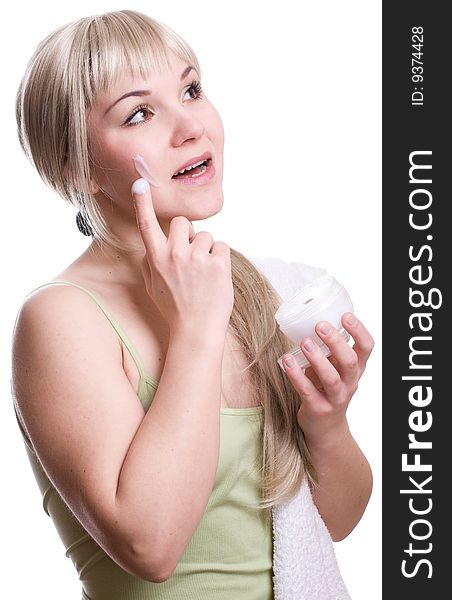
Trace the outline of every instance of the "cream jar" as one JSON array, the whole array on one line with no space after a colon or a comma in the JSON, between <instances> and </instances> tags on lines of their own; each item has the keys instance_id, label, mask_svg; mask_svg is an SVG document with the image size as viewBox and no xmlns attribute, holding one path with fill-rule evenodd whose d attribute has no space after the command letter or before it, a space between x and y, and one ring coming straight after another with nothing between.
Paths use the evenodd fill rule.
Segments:
<instances>
[{"instance_id":1,"label":"cream jar","mask_svg":"<svg viewBox=\"0 0 452 600\"><path fill-rule=\"evenodd\" d=\"M282 304L275 314L275 318L281 331L296 345L290 352L300 367L305 368L310 364L300 347L302 339L310 336L319 346L325 356L329 356L331 352L327 345L318 337L315 331L315 325L320 321L325 320L332 324L344 338L347 342L351 335L342 327L341 318L344 313L354 311L353 305L344 287L333 277L329 275L325 275L309 283ZM278 360L278 364L284 370L281 356Z\"/></svg>"}]
</instances>

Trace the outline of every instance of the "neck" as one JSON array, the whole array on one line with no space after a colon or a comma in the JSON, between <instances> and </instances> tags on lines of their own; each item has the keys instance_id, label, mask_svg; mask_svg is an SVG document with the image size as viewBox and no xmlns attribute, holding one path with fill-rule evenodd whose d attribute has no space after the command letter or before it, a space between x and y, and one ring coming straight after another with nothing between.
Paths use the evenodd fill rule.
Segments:
<instances>
[{"instance_id":1,"label":"neck","mask_svg":"<svg viewBox=\"0 0 452 600\"><path fill-rule=\"evenodd\" d=\"M145 250L141 234L137 226L135 214L123 211L120 206L112 207L102 195L99 199L99 207L112 233L116 235L126 247L132 249L128 251L119 250L94 238L90 245L80 258L90 264L98 273L102 273L102 278L114 282L119 282L128 285L139 285L144 286L144 282L141 269L142 261L145 255ZM163 232L168 236L170 223L165 220L159 219L159 223Z\"/></svg>"},{"instance_id":2,"label":"neck","mask_svg":"<svg viewBox=\"0 0 452 600\"><path fill-rule=\"evenodd\" d=\"M125 252L103 243L94 238L90 245L80 258L84 261L87 260L97 273L102 273L102 279L115 283L144 287L144 281L141 269L142 261L145 255L145 251L144 246L140 238L134 246L136 249L129 252Z\"/></svg>"},{"instance_id":3,"label":"neck","mask_svg":"<svg viewBox=\"0 0 452 600\"><path fill-rule=\"evenodd\" d=\"M110 283L119 283L144 287L144 282L141 270L141 262L145 255L145 250L141 235L138 229L134 213L123 210L120 205L114 205L106 199L103 194L98 194L96 198L98 202L98 206L111 232L118 237L125 246L132 250L126 251L120 250L107 243L102 242L98 238L94 238L88 248L81 256L82 264L88 266L93 269L95 277Z\"/></svg>"}]
</instances>

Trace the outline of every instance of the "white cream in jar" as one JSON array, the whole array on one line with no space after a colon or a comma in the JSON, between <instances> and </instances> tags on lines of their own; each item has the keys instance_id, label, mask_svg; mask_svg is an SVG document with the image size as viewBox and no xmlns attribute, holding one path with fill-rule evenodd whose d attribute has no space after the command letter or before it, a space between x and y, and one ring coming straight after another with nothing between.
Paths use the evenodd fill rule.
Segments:
<instances>
[{"instance_id":1,"label":"white cream in jar","mask_svg":"<svg viewBox=\"0 0 452 600\"><path fill-rule=\"evenodd\" d=\"M335 327L347 342L351 336L343 327L341 321L342 315L347 312L353 312L354 308L350 298L344 287L333 277L329 275L324 275L305 286L282 304L275 314L275 318L281 331L296 345L290 352L300 367L305 368L310 364L300 347L302 339L310 337L318 344L325 356L329 356L331 352L327 345L318 337L315 331L315 325L320 321L325 320ZM278 360L278 363L283 370L282 355Z\"/></svg>"}]
</instances>

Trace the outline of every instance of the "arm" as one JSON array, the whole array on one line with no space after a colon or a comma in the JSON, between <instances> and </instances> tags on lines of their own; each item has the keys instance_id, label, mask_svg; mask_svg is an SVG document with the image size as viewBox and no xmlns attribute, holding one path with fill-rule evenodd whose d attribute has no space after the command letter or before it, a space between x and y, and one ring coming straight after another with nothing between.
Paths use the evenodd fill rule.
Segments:
<instances>
[{"instance_id":1,"label":"arm","mask_svg":"<svg viewBox=\"0 0 452 600\"><path fill-rule=\"evenodd\" d=\"M318 443L313 440L306 441L318 476L318 487L312 491L313 499L334 541L339 541L345 538L353 529L361 519L370 497L372 488L372 476L370 467L365 457L350 432L345 421L343 431L337 431L335 435Z\"/></svg>"},{"instance_id":2,"label":"arm","mask_svg":"<svg viewBox=\"0 0 452 600\"><path fill-rule=\"evenodd\" d=\"M116 506L124 519L133 514L132 527L138 526L137 539L144 534L140 555L145 556L155 552L158 547L161 557L166 557L163 563L163 579L167 579L173 572L202 517L213 487L218 463L220 438L221 371L225 336L215 337L211 330L201 335L201 327L183 331L171 337L163 373L153 401L130 446L122 466L116 494ZM142 523L152 523L152 527L143 531Z\"/></svg>"},{"instance_id":3,"label":"arm","mask_svg":"<svg viewBox=\"0 0 452 600\"><path fill-rule=\"evenodd\" d=\"M121 349L113 329L87 296L63 285L40 290L26 301L17 320L13 346L13 375L14 391L22 419L39 458L49 478L82 525L115 561L132 574L151 581L163 581L171 574L201 518L213 486L218 459L221 367L225 336L214 336L211 331L182 331L171 339L163 374L152 405L146 415L123 370Z\"/></svg>"},{"instance_id":4,"label":"arm","mask_svg":"<svg viewBox=\"0 0 452 600\"><path fill-rule=\"evenodd\" d=\"M332 355L326 358L313 340L302 341L301 348L310 361L312 366L305 372L295 365L291 367L284 361L286 373L302 399L298 413L298 423L303 431L318 477L318 484L313 491L313 499L334 541L338 541L346 537L360 520L370 497L372 486L372 477L369 464L349 431L346 416L347 407L358 386L358 382L373 347L374 341L361 322L356 319L350 324L346 319L351 314L342 316L342 325L353 336L355 343L352 349L329 323L329 333L322 333L319 322L316 327L316 332L330 348Z\"/></svg>"}]
</instances>

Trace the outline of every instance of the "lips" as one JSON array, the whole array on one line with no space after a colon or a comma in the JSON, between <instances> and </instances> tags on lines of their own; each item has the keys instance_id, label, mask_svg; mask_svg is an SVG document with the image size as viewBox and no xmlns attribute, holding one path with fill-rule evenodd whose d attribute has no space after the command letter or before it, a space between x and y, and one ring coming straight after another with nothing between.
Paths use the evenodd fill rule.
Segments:
<instances>
[{"instance_id":1,"label":"lips","mask_svg":"<svg viewBox=\"0 0 452 600\"><path fill-rule=\"evenodd\" d=\"M193 157L188 160L176 169L172 175L173 177L181 170L198 162L205 160L211 159L212 157L211 153L207 152L203 154L202 155Z\"/></svg>"}]
</instances>

